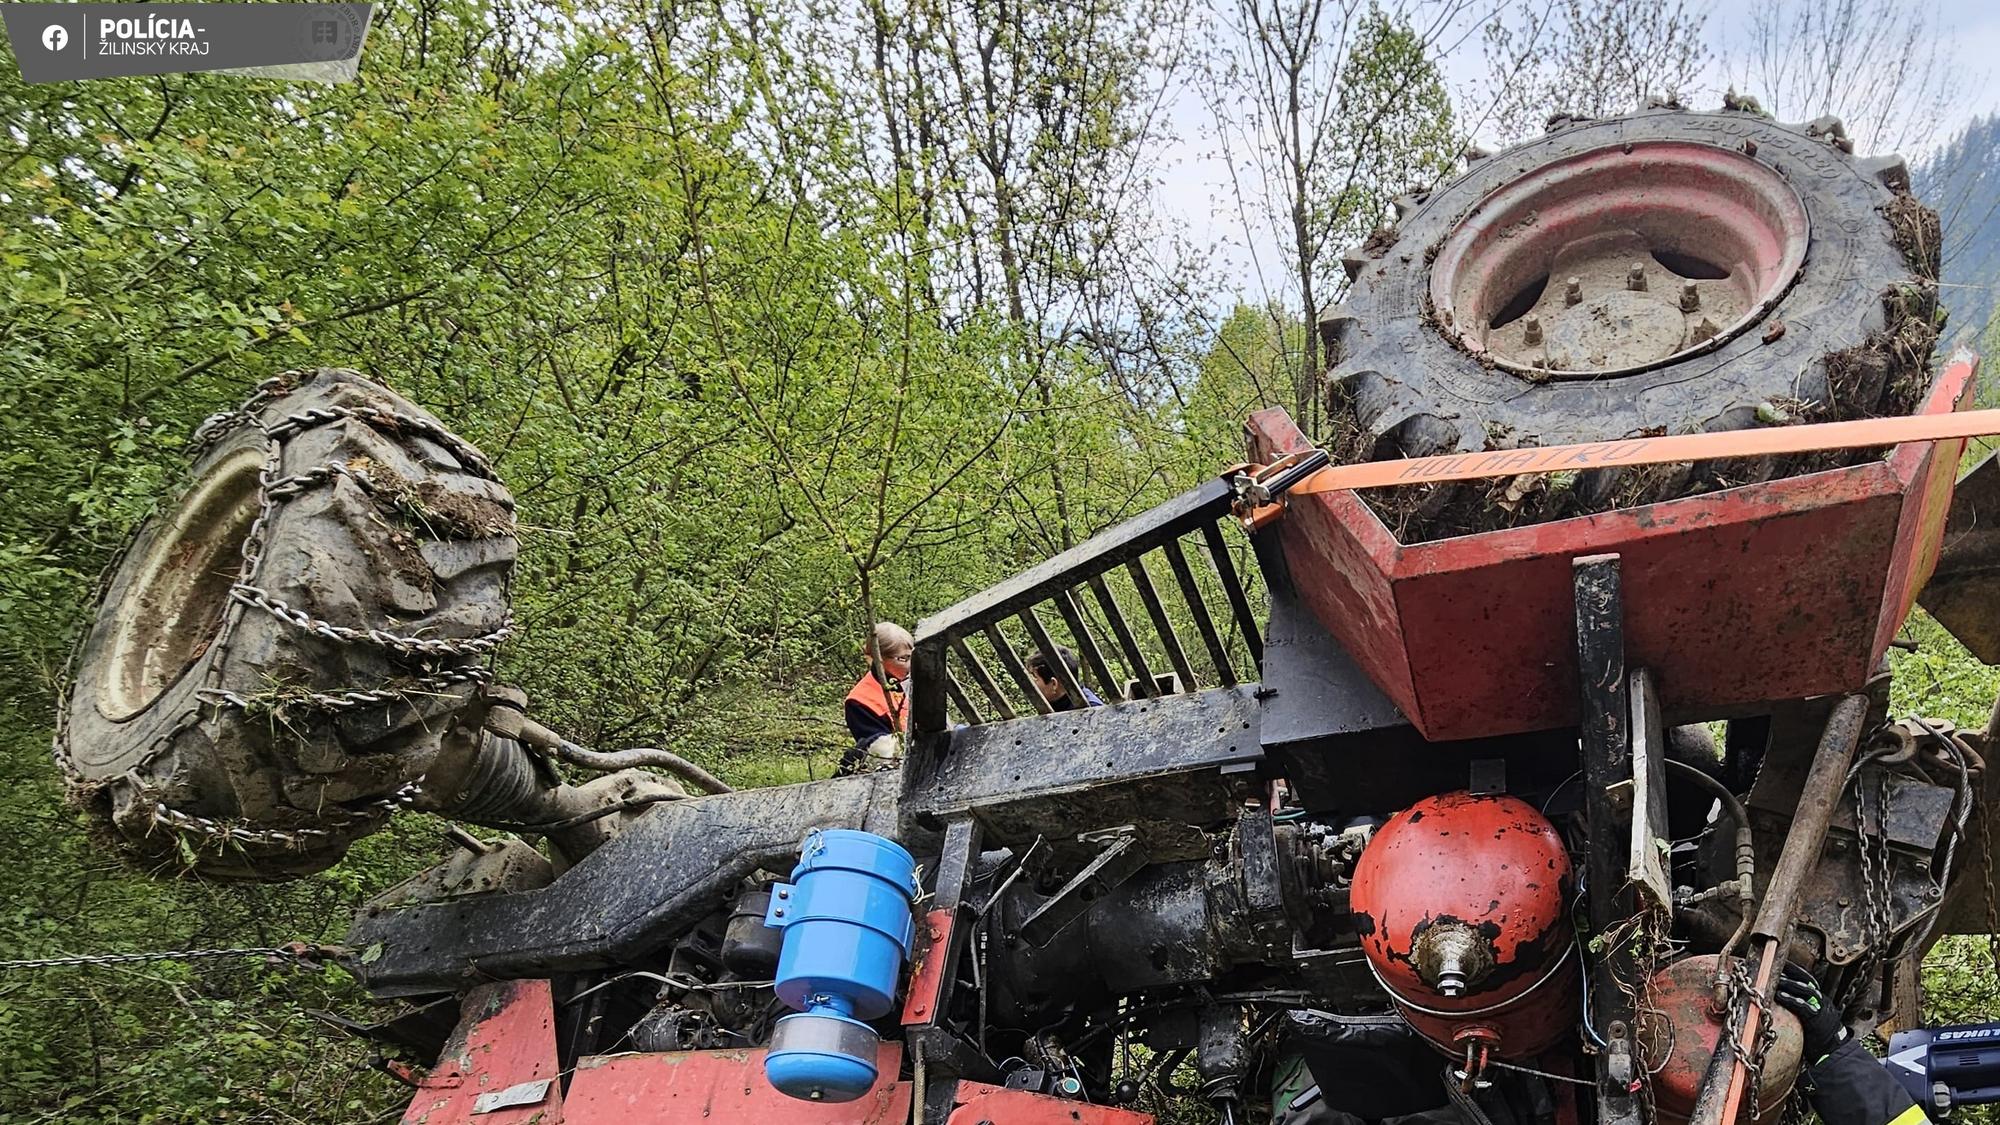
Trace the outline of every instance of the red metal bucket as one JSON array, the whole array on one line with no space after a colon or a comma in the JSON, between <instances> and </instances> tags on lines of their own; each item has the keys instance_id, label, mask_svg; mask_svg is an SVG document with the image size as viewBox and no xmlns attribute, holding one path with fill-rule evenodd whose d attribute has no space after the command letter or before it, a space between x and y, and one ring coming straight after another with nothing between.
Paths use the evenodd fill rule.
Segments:
<instances>
[{"instance_id":1,"label":"red metal bucket","mask_svg":"<svg viewBox=\"0 0 2000 1125\"><path fill-rule=\"evenodd\" d=\"M1628 663L1654 671L1665 710L1675 721L1690 721L1748 704L1852 690L1862 685L1888 646L1935 563L1963 440L1900 444L1883 460L1611 512L1412 545L1401 544L1356 494L1341 492L1297 496L1277 526L1299 597L1429 740L1453 740L1554 728L1575 723L1578 699L1571 564L1579 556L1615 552L1621 556ZM1252 457L1266 462L1309 445L1283 410L1254 413L1248 427ZM1942 414L1970 402L1974 364L1953 362L1935 382L1921 412Z\"/></svg>"}]
</instances>

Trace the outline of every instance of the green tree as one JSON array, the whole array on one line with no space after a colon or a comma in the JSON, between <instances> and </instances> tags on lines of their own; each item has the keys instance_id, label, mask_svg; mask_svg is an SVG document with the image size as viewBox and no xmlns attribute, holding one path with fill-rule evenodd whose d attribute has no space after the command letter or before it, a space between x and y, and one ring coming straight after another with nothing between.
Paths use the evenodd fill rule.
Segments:
<instances>
[{"instance_id":1,"label":"green tree","mask_svg":"<svg viewBox=\"0 0 2000 1125\"><path fill-rule=\"evenodd\" d=\"M1459 150L1449 100L1432 55L1436 40L1455 6L1419 31L1403 14L1338 5L1319 0L1240 0L1219 22L1216 53L1204 74L1203 86L1226 158L1239 168L1235 202L1246 233L1254 242L1265 228L1284 254L1282 296L1268 303L1281 334L1287 317L1311 324L1346 285L1334 249L1355 243L1389 219L1391 200L1406 190L1425 187L1449 170ZM1323 359L1317 333L1296 333L1291 365L1289 408L1304 430L1314 433L1322 411L1318 389Z\"/></svg>"}]
</instances>

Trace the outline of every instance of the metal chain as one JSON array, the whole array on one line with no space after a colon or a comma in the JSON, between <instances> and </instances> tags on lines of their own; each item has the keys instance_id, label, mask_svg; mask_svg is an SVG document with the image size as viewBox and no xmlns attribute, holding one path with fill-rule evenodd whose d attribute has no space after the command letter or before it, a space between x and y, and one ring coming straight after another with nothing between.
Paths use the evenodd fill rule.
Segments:
<instances>
[{"instance_id":1,"label":"metal chain","mask_svg":"<svg viewBox=\"0 0 2000 1125\"><path fill-rule=\"evenodd\" d=\"M1994 813L1990 802L1980 802L1984 806L1979 816L1981 840L1981 869L1986 910L1987 940L1996 986L2000 986L2000 895L1996 895L1994 872L1995 861L1992 828ZM1994 791L1989 784L1988 793Z\"/></svg>"},{"instance_id":2,"label":"metal chain","mask_svg":"<svg viewBox=\"0 0 2000 1125\"><path fill-rule=\"evenodd\" d=\"M394 433L402 431L414 432L442 446L475 474L488 479L497 479L489 463L482 453L450 431L429 420L389 409L341 407L312 408L292 414L264 428L267 436L280 441L298 432L338 420L356 419L376 429Z\"/></svg>"},{"instance_id":3,"label":"metal chain","mask_svg":"<svg viewBox=\"0 0 2000 1125\"><path fill-rule=\"evenodd\" d=\"M395 650L408 655L426 657L487 655L501 646L513 633L512 615L508 613L498 628L488 633L465 639L429 638L395 633L376 628L360 629L332 624L296 608L262 588L246 582L238 582L231 590L230 599L241 604L262 609L281 620L308 632L336 641L353 644L364 643Z\"/></svg>"},{"instance_id":4,"label":"metal chain","mask_svg":"<svg viewBox=\"0 0 2000 1125\"><path fill-rule=\"evenodd\" d=\"M352 480L365 489L372 491L373 485L366 474L351 468L343 462L331 461L318 467L272 481L267 487L267 495L273 499L285 499L324 485L337 475Z\"/></svg>"},{"instance_id":5,"label":"metal chain","mask_svg":"<svg viewBox=\"0 0 2000 1125\"><path fill-rule=\"evenodd\" d=\"M207 451L240 426L254 422L256 411L272 398L295 388L301 381L297 378L307 372L295 370L284 372L262 381L248 398L235 407L212 414L196 427L186 450L191 465L199 460Z\"/></svg>"},{"instance_id":6,"label":"metal chain","mask_svg":"<svg viewBox=\"0 0 2000 1125\"><path fill-rule=\"evenodd\" d=\"M308 946L304 942L282 947L240 947L62 956L36 959L0 960L0 971L133 964L164 961L185 961L237 957L289 957L310 962L342 951L337 946Z\"/></svg>"},{"instance_id":7,"label":"metal chain","mask_svg":"<svg viewBox=\"0 0 2000 1125\"><path fill-rule=\"evenodd\" d=\"M304 692L267 699L246 697L225 689L200 688L196 694L206 702L233 707L248 712L280 711L292 707L303 707L317 711L337 713L359 707L391 703L404 700L411 695L442 694L448 688L471 683L489 683L495 678L491 670L479 667L450 667L406 682L377 689L355 690L336 693Z\"/></svg>"},{"instance_id":8,"label":"metal chain","mask_svg":"<svg viewBox=\"0 0 2000 1125\"><path fill-rule=\"evenodd\" d=\"M1729 995L1724 1016L1724 1035L1732 1054L1743 1064L1746 1073L1748 1102L1754 1117L1757 1107L1761 1106L1761 1084L1763 1065L1769 1049L1776 1039L1776 1029L1768 1003L1755 989L1745 961L1732 958L1729 976ZM1758 1040L1747 1053L1742 1046L1742 1019L1747 1004L1754 1004L1760 1014Z\"/></svg>"},{"instance_id":9,"label":"metal chain","mask_svg":"<svg viewBox=\"0 0 2000 1125\"><path fill-rule=\"evenodd\" d=\"M380 429L415 431L445 447L480 475L492 479L492 472L483 455L445 429L426 420L396 411L330 407L295 412L264 428L274 450L260 479L262 510L244 546L246 565L229 596L241 605L257 607L292 625L335 642L371 644L418 657L477 656L493 653L512 633L511 613L495 631L464 639L414 637L380 629L358 629L321 620L252 583L256 559L251 545L261 552L261 531L277 500L292 497L311 485L324 484L336 474L354 476L347 468L324 465L288 478L277 477L283 442L292 435L333 421L355 419Z\"/></svg>"},{"instance_id":10,"label":"metal chain","mask_svg":"<svg viewBox=\"0 0 2000 1125\"><path fill-rule=\"evenodd\" d=\"M1862 868L1862 889L1866 917L1865 951L1850 978L1843 1004L1843 1009L1873 988L1872 981L1883 962L1883 955L1893 927L1892 909L1893 879L1890 868L1888 831L1889 769L1878 763L1874 768L1876 804L1873 832L1869 830L1865 796L1866 766L1857 771L1855 779L1855 821L1858 857Z\"/></svg>"},{"instance_id":11,"label":"metal chain","mask_svg":"<svg viewBox=\"0 0 2000 1125\"><path fill-rule=\"evenodd\" d=\"M174 809L162 803L153 806L152 823L177 830L199 832L222 844L276 845L296 849L316 839L334 836L333 830L322 828L273 829L203 817ZM348 827L380 819L412 805L423 796L424 774L388 795L356 808L321 811L321 818L340 827Z\"/></svg>"}]
</instances>

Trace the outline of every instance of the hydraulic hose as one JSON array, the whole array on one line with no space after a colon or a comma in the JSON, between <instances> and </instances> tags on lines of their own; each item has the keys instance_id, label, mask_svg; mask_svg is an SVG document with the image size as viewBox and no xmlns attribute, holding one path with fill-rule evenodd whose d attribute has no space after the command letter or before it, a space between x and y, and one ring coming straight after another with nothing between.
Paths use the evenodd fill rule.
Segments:
<instances>
[{"instance_id":1,"label":"hydraulic hose","mask_svg":"<svg viewBox=\"0 0 2000 1125\"><path fill-rule=\"evenodd\" d=\"M1741 910L1741 919L1735 931L1723 946L1719 964L1717 987L1724 988L1730 957L1747 935L1755 913L1755 865L1754 844L1747 810L1739 798L1720 781L1694 765L1669 758L1665 763L1696 783L1721 802L1723 811L1737 825L1735 834L1737 896Z\"/></svg>"},{"instance_id":2,"label":"hydraulic hose","mask_svg":"<svg viewBox=\"0 0 2000 1125\"><path fill-rule=\"evenodd\" d=\"M570 741L524 714L522 701L493 706L487 715L487 727L495 732L527 743L581 768L602 772L649 767L663 769L711 794L730 793L732 787L694 763L677 754L659 748L636 748L613 752L592 751Z\"/></svg>"},{"instance_id":3,"label":"hydraulic hose","mask_svg":"<svg viewBox=\"0 0 2000 1125\"><path fill-rule=\"evenodd\" d=\"M545 743L529 738L532 742L571 764L594 771L607 772L629 768L652 767L666 770L712 794L733 792L732 787L691 761L664 749L652 748L635 748L612 752L592 751L547 732L551 740Z\"/></svg>"}]
</instances>

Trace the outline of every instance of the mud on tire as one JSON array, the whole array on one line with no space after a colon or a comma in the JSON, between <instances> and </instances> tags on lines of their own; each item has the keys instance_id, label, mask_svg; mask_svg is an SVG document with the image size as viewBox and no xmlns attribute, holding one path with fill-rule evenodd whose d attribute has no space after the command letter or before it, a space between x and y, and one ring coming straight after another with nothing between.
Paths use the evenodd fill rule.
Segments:
<instances>
[{"instance_id":1,"label":"mud on tire","mask_svg":"<svg viewBox=\"0 0 2000 1125\"><path fill-rule=\"evenodd\" d=\"M269 382L240 410L211 418L198 433L190 484L139 529L109 573L59 717L56 752L73 800L137 859L218 877L278 879L325 868L417 794L440 742L487 674L484 665L508 628L508 583L516 552L512 500L476 450L420 408L354 371L326 369L289 374Z\"/></svg>"},{"instance_id":2,"label":"mud on tire","mask_svg":"<svg viewBox=\"0 0 2000 1125\"><path fill-rule=\"evenodd\" d=\"M1481 160L1445 186L1399 200L1400 222L1347 255L1352 292L1320 325L1328 350L1328 444L1339 460L1363 460L1907 413L1920 399L1936 334L1937 222L1908 192L1908 170L1898 157L1856 158L1834 118L1790 127L1747 112L1702 113L1657 109L1600 121L1555 120L1548 135ZM1537 208L1519 184L1560 181L1565 167L1607 177L1627 215L1648 213L1650 199L1684 185L1646 165L1671 148L1780 189L1740 189L1745 215L1788 190L1802 211L1803 266L1786 268L1772 255L1765 287L1743 286L1750 304L1731 324L1702 325L1666 306L1666 327L1680 343L1655 355L1589 364L1562 363L1554 346L1566 281L1559 238L1538 267L1506 246L1534 242L1565 215L1585 233L1598 184L1570 188L1570 200ZM1366 497L1392 530L1409 542L1570 516L1827 467L1825 456L1784 463L1714 464L1616 476L1613 470L1567 479L1382 490ZM1699 205L1641 239L1654 291L1727 285L1696 234L1677 247L1678 230L1701 225ZM1480 252L1523 259L1481 275L1496 293L1455 322L1437 294L1468 291L1433 271L1461 268L1467 229L1489 222ZM1519 321L1536 310L1551 328L1527 334ZM1491 217L1512 194L1511 220Z\"/></svg>"}]
</instances>

